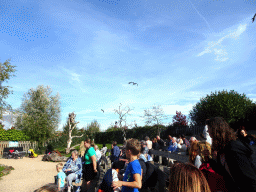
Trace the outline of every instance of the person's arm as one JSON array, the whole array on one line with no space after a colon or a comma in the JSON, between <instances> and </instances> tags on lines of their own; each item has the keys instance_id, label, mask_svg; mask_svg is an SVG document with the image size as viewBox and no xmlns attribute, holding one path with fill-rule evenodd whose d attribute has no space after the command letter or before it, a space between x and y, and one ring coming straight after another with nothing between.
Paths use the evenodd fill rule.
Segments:
<instances>
[{"instance_id":1,"label":"person's arm","mask_svg":"<svg viewBox=\"0 0 256 192\"><path fill-rule=\"evenodd\" d=\"M61 178L59 178L58 181L58 191L61 191L60 187L61 183Z\"/></svg>"},{"instance_id":2,"label":"person's arm","mask_svg":"<svg viewBox=\"0 0 256 192\"><path fill-rule=\"evenodd\" d=\"M68 169L68 168L70 164L70 158L64 165L62 171L65 172L70 171L70 169Z\"/></svg>"},{"instance_id":3,"label":"person's arm","mask_svg":"<svg viewBox=\"0 0 256 192\"><path fill-rule=\"evenodd\" d=\"M97 172L97 167L96 156L94 154L92 157L91 155L91 160L92 158L94 172Z\"/></svg>"},{"instance_id":4,"label":"person's arm","mask_svg":"<svg viewBox=\"0 0 256 192\"><path fill-rule=\"evenodd\" d=\"M124 186L132 188L136 188L141 189L142 185L142 176L138 173L134 174L133 175L134 181L132 182L119 181L113 182L112 186L114 190L119 187Z\"/></svg>"}]
</instances>

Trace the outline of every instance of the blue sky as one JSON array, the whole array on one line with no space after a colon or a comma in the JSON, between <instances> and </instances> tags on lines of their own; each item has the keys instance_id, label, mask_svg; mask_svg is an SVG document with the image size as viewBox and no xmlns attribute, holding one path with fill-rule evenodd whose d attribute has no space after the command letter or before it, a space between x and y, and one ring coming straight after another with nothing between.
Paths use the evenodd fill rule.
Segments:
<instances>
[{"instance_id":1,"label":"blue sky","mask_svg":"<svg viewBox=\"0 0 256 192\"><path fill-rule=\"evenodd\" d=\"M16 76L7 83L12 87L13 93L7 100L15 109L21 106L23 95L31 88L35 88L39 85L49 85L52 89L54 94L59 93L61 98L61 122L59 126L60 131L69 113L74 111L77 115L78 127L84 127L95 118L101 125L101 130L104 130L118 119L113 110L118 108L119 104L128 105L134 109L127 119L128 125L134 121L139 125L144 125L144 121L141 117L144 113L144 109L150 108L154 105L161 105L169 119L165 123L172 122L172 118L177 109L186 115L199 100L212 92L220 90L234 90L240 93L245 93L251 100L256 101L255 53L256 49L256 23L252 23L251 19L255 13L256 1L239 1L239 3L233 1L193 0L176 1L164 0L132 0L57 0L53 1L47 0L5 0L0 2L0 62L11 58L11 64L17 66ZM127 83L131 81L136 82L138 86Z\"/></svg>"}]
</instances>

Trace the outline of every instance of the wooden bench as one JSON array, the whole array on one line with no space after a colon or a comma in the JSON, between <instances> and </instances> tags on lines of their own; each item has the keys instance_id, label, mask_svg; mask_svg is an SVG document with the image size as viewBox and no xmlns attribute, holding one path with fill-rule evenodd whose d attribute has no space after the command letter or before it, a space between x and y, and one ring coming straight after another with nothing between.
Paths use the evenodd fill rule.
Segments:
<instances>
[{"instance_id":1,"label":"wooden bench","mask_svg":"<svg viewBox=\"0 0 256 192\"><path fill-rule=\"evenodd\" d=\"M171 161L173 164L173 161L179 161L184 163L189 161L189 156L185 154L187 153L185 152L177 152L171 153L167 151L153 150L152 148L151 153L152 154L158 156L159 156L159 163L162 164L162 157L166 157L168 160L169 163Z\"/></svg>"}]
</instances>

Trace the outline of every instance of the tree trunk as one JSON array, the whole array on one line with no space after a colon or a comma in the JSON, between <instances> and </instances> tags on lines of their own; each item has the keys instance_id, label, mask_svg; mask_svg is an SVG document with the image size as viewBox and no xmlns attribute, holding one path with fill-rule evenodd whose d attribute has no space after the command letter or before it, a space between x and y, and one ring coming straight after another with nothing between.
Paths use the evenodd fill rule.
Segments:
<instances>
[{"instance_id":1,"label":"tree trunk","mask_svg":"<svg viewBox=\"0 0 256 192\"><path fill-rule=\"evenodd\" d=\"M72 129L70 123L69 126L69 138L67 142L66 154L68 154L70 151L70 147L72 142L72 138L71 133L72 135Z\"/></svg>"}]
</instances>

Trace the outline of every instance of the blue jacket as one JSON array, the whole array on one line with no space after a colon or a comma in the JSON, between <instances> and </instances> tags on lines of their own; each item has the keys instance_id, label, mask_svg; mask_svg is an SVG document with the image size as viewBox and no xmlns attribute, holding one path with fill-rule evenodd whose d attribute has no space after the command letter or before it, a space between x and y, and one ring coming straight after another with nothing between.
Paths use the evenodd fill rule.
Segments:
<instances>
[{"instance_id":1,"label":"blue jacket","mask_svg":"<svg viewBox=\"0 0 256 192\"><path fill-rule=\"evenodd\" d=\"M177 142L173 143L168 147L168 151L175 152L177 149L177 143L175 143Z\"/></svg>"},{"instance_id":2,"label":"blue jacket","mask_svg":"<svg viewBox=\"0 0 256 192\"><path fill-rule=\"evenodd\" d=\"M73 173L76 173L77 175L77 177L75 183L79 183L81 181L82 175L82 162L80 157L79 157L75 160L77 161L73 161L72 157L71 159L70 157L67 162L65 164L62 170L63 170L64 173L66 169L71 169L72 174Z\"/></svg>"},{"instance_id":3,"label":"blue jacket","mask_svg":"<svg viewBox=\"0 0 256 192\"><path fill-rule=\"evenodd\" d=\"M119 157L120 153L120 150L118 146L114 146L113 149L113 155L115 158Z\"/></svg>"}]
</instances>

